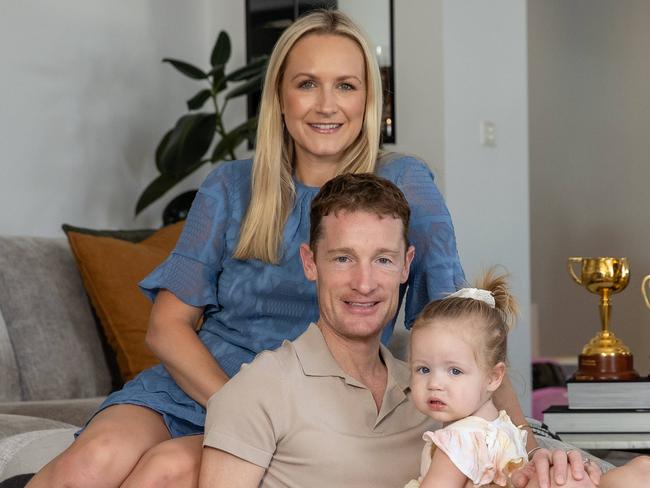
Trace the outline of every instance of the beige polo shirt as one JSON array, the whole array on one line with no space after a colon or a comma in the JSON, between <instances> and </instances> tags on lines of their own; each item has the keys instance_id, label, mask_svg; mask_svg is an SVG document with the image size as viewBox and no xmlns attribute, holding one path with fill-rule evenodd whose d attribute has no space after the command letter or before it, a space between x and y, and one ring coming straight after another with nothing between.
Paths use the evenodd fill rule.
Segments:
<instances>
[{"instance_id":1,"label":"beige polo shirt","mask_svg":"<svg viewBox=\"0 0 650 488\"><path fill-rule=\"evenodd\" d=\"M245 367L208 401L204 445L222 450L267 469L260 486L265 488L294 487L356 487L391 488L400 487L419 474L420 454L423 446L422 433L440 426L416 410L409 400L409 372L406 364L396 359L382 345L381 354L388 371L388 381L379 415L370 391L362 384L342 371L330 353L318 327L313 324L294 342L285 341L279 349L262 353L249 365Z\"/></svg>"}]
</instances>

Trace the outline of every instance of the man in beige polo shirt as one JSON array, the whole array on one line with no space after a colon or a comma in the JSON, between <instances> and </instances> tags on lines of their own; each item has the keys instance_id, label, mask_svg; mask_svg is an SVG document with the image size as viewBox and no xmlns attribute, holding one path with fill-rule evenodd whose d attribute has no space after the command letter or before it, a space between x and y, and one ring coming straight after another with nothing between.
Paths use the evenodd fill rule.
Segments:
<instances>
[{"instance_id":1,"label":"man in beige polo shirt","mask_svg":"<svg viewBox=\"0 0 650 488\"><path fill-rule=\"evenodd\" d=\"M436 426L414 408L408 398L409 371L405 364L396 360L380 342L381 330L397 312L399 284L406 282L414 250L405 243L410 211L402 193L391 183L370 175L345 175L326 184L312 205L312 243L302 246L301 255L306 276L317 283L320 317L302 336L272 352L264 352L232 378L208 403L200 486L326 487L400 487L418 473L423 432Z\"/></svg>"}]
</instances>

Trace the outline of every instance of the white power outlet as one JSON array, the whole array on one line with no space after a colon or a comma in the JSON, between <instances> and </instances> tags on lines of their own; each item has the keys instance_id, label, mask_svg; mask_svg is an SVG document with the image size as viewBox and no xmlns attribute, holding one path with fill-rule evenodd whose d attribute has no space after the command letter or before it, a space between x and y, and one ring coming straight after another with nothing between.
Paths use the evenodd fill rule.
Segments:
<instances>
[{"instance_id":1,"label":"white power outlet","mask_svg":"<svg viewBox=\"0 0 650 488\"><path fill-rule=\"evenodd\" d=\"M494 147L497 145L496 128L496 123L489 121L481 121L479 126L480 130L480 141L481 145L488 147Z\"/></svg>"}]
</instances>

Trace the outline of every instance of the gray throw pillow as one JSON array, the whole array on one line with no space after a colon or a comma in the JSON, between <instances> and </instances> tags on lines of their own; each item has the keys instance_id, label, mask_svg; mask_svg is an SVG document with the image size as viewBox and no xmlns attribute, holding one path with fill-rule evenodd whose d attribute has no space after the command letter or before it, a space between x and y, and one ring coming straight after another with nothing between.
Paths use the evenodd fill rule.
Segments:
<instances>
[{"instance_id":1,"label":"gray throw pillow","mask_svg":"<svg viewBox=\"0 0 650 488\"><path fill-rule=\"evenodd\" d=\"M111 381L95 324L75 262L67 243L64 239L25 237L0 237L0 306L6 325L6 329L19 373L21 389L19 398L10 398L6 400L41 400L92 397L105 395L110 391Z\"/></svg>"}]
</instances>

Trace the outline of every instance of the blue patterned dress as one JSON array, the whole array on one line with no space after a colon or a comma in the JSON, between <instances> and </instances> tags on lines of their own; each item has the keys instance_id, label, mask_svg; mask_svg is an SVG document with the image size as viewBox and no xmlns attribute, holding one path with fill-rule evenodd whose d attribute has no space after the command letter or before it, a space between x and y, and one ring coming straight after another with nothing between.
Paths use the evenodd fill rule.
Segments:
<instances>
[{"instance_id":1,"label":"blue patterned dress","mask_svg":"<svg viewBox=\"0 0 650 488\"><path fill-rule=\"evenodd\" d=\"M295 202L284 229L281 262L276 266L256 260L241 261L233 258L241 224L250 198L252 161L244 160L222 163L209 174L199 190L175 249L163 263L141 282L140 287L152 300L159 289L167 289L185 303L204 308L204 322L198 335L229 377L237 373L243 363L250 362L259 351L278 348L285 339L293 340L306 330L308 324L318 318L315 284L306 280L299 255L299 245L309 239L310 203L319 190L294 181L296 189ZM460 287L465 280L457 252L454 231L449 212L428 168L423 162L411 157L399 157L377 167L377 174L392 181L404 192L412 211L408 240L417 248L407 287L402 287L399 297L405 299L406 322L409 326L426 303ZM120 390L111 394L100 408L125 403L145 406L161 413L172 437L203 433L205 409L181 390L161 364L141 373ZM386 327L382 340L386 342L392 333L394 321Z\"/></svg>"}]
</instances>

